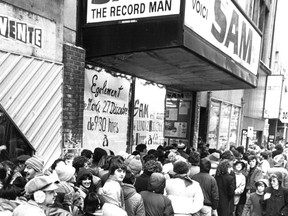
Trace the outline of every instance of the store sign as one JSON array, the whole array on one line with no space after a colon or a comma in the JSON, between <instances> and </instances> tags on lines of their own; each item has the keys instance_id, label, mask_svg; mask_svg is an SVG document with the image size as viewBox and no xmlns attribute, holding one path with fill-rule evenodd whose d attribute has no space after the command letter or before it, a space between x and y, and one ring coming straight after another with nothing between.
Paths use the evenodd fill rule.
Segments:
<instances>
[{"instance_id":1,"label":"store sign","mask_svg":"<svg viewBox=\"0 0 288 216\"><path fill-rule=\"evenodd\" d=\"M180 13L180 0L136 0L130 1L132 0L116 0L118 1L110 0L87 0L87 23L96 23L113 21L126 20L130 20L129 23L133 19L146 18L151 17L162 16L175 15Z\"/></svg>"},{"instance_id":2,"label":"store sign","mask_svg":"<svg viewBox=\"0 0 288 216\"><path fill-rule=\"evenodd\" d=\"M283 83L282 94L281 102L280 115L280 117L279 118L282 123L288 123L288 81L286 77Z\"/></svg>"},{"instance_id":3,"label":"store sign","mask_svg":"<svg viewBox=\"0 0 288 216\"><path fill-rule=\"evenodd\" d=\"M282 88L283 76L281 75L276 75L272 76L268 76L267 80L266 91L265 101L264 112L264 118L273 119L278 119L279 115L279 111L281 98L281 92Z\"/></svg>"},{"instance_id":4,"label":"store sign","mask_svg":"<svg viewBox=\"0 0 288 216\"><path fill-rule=\"evenodd\" d=\"M35 27L28 23L19 21L14 19L7 16L0 15L0 36L13 40L18 40L16 41L20 42L42 48L42 29L38 27Z\"/></svg>"},{"instance_id":5,"label":"store sign","mask_svg":"<svg viewBox=\"0 0 288 216\"><path fill-rule=\"evenodd\" d=\"M185 15L184 24L189 28L226 54L238 63L247 69L253 74L257 75L260 54L261 40L261 36L243 14L238 9L231 0L192 0L186 1L185 10Z\"/></svg>"},{"instance_id":6,"label":"store sign","mask_svg":"<svg viewBox=\"0 0 288 216\"><path fill-rule=\"evenodd\" d=\"M163 144L164 140L163 134L164 132L164 120L165 100L166 90L164 87L160 87L155 84L149 83L144 80L136 79L135 93L134 114L133 134L134 140L133 144L136 145L142 143L147 144L148 149L157 149L158 145Z\"/></svg>"},{"instance_id":7,"label":"store sign","mask_svg":"<svg viewBox=\"0 0 288 216\"><path fill-rule=\"evenodd\" d=\"M27 56L32 56L40 58L47 59L54 61L62 62L63 58L63 48L63 30L58 28L58 24L54 21L38 15L30 11L27 11L21 8L0 1L0 39L1 49L4 50L15 53L18 53Z\"/></svg>"},{"instance_id":8,"label":"store sign","mask_svg":"<svg viewBox=\"0 0 288 216\"><path fill-rule=\"evenodd\" d=\"M126 150L127 132L128 122L128 109L130 85L130 81L123 77L115 77L101 69L97 71L94 69L85 69L85 80L84 101L85 105L84 110L84 116L83 129L84 133L83 138L83 147L93 151L96 147L106 147L117 153L120 151Z\"/></svg>"}]
</instances>

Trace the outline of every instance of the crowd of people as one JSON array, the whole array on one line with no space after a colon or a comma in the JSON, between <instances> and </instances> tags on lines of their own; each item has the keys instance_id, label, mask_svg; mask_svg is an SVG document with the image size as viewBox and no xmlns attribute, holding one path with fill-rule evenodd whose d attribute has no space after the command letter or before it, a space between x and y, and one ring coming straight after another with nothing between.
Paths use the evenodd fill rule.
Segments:
<instances>
[{"instance_id":1,"label":"crowd of people","mask_svg":"<svg viewBox=\"0 0 288 216\"><path fill-rule=\"evenodd\" d=\"M90 215L107 216L182 216L186 215L201 216L288 216L288 148L279 144L268 149L261 149L256 144L250 146L245 152L243 146L230 146L229 150L222 151L209 148L209 145L199 145L197 150L188 147L182 143L147 150L146 144L139 144L131 154L124 152L115 153L107 148L83 149L80 156L69 153L58 159L48 168L44 168L45 163L40 155L21 155L15 160L0 160L0 216L24 216L29 215L46 216L86 216Z\"/></svg>"}]
</instances>

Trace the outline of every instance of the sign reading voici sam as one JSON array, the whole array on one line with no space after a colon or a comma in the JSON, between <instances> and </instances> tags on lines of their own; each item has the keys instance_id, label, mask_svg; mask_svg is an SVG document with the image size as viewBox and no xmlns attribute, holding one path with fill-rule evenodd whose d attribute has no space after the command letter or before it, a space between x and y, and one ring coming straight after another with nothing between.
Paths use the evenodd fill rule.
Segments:
<instances>
[{"instance_id":1,"label":"sign reading voici sam","mask_svg":"<svg viewBox=\"0 0 288 216\"><path fill-rule=\"evenodd\" d=\"M252 25L237 8L231 0L190 0L186 1L185 10L185 18L184 22L186 26L222 51L251 72L256 75L258 68L260 54L261 40L261 36Z\"/></svg>"},{"instance_id":2,"label":"sign reading voici sam","mask_svg":"<svg viewBox=\"0 0 288 216\"><path fill-rule=\"evenodd\" d=\"M87 23L96 23L112 21L124 20L144 18L151 17L173 15L180 14L180 4L181 0L132 0L134 1L128 0L88 0L87 5Z\"/></svg>"}]
</instances>

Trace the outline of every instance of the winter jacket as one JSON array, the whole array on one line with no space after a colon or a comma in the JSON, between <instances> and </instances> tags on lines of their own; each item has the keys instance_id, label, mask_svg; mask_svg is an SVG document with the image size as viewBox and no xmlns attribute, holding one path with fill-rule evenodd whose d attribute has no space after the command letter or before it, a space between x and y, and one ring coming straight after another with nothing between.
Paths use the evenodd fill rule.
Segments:
<instances>
[{"instance_id":1,"label":"winter jacket","mask_svg":"<svg viewBox=\"0 0 288 216\"><path fill-rule=\"evenodd\" d=\"M20 205L15 208L13 212L13 216L33 216L31 215L40 216L46 216L46 215L44 211L35 201L31 200L30 199L27 203L23 204Z\"/></svg>"},{"instance_id":2,"label":"winter jacket","mask_svg":"<svg viewBox=\"0 0 288 216\"><path fill-rule=\"evenodd\" d=\"M263 209L263 215L268 216L282 216L280 215L287 216L288 214L288 189L283 188L280 186L278 190L276 190L271 187L266 188L265 192L271 194L271 196L270 198L265 200L261 200L261 204Z\"/></svg>"},{"instance_id":3,"label":"winter jacket","mask_svg":"<svg viewBox=\"0 0 288 216\"><path fill-rule=\"evenodd\" d=\"M186 175L176 175L175 178L167 180L165 190L168 197L171 200L173 209L175 214L193 214L197 212L203 207L204 203L204 198L202 190L198 182L191 179Z\"/></svg>"},{"instance_id":4,"label":"winter jacket","mask_svg":"<svg viewBox=\"0 0 288 216\"><path fill-rule=\"evenodd\" d=\"M250 193L257 191L256 190L255 183L259 180L263 178L264 178L262 171L259 167L255 166L255 167L251 169L248 173L247 177L246 178L246 190L251 192Z\"/></svg>"},{"instance_id":5,"label":"winter jacket","mask_svg":"<svg viewBox=\"0 0 288 216\"><path fill-rule=\"evenodd\" d=\"M166 183L166 181L165 176L160 173L153 173L149 179L148 184L148 189L149 190L140 192L141 196L142 196L145 208L146 216L172 216L175 214L174 213L171 201L169 198L163 195L164 190Z\"/></svg>"},{"instance_id":6,"label":"winter jacket","mask_svg":"<svg viewBox=\"0 0 288 216\"><path fill-rule=\"evenodd\" d=\"M242 214L242 216L262 216L262 207L260 203L260 200L263 200L264 195L260 195L255 192L248 196L248 197L245 204Z\"/></svg>"},{"instance_id":7,"label":"winter jacket","mask_svg":"<svg viewBox=\"0 0 288 216\"><path fill-rule=\"evenodd\" d=\"M274 165L276 166L273 167L268 169L268 175L270 175L274 173L278 172L282 173L282 187L287 188L288 188L288 171L283 167Z\"/></svg>"},{"instance_id":8,"label":"winter jacket","mask_svg":"<svg viewBox=\"0 0 288 216\"><path fill-rule=\"evenodd\" d=\"M239 202L241 194L243 193L245 188L246 182L246 178L241 172L239 173L235 173L236 182L236 186L234 200L234 205L237 205Z\"/></svg>"},{"instance_id":9,"label":"winter jacket","mask_svg":"<svg viewBox=\"0 0 288 216\"><path fill-rule=\"evenodd\" d=\"M219 192L219 202L217 210L218 215L224 216L228 216L232 215L234 208L234 197L236 185L235 180L235 176L230 174L225 174L223 175L216 175L215 177L217 184Z\"/></svg>"},{"instance_id":10,"label":"winter jacket","mask_svg":"<svg viewBox=\"0 0 288 216\"><path fill-rule=\"evenodd\" d=\"M123 188L125 204L125 209L128 215L129 216L145 216L145 210L143 200L140 194L137 193L135 188L133 185L129 184L123 184Z\"/></svg>"},{"instance_id":11,"label":"winter jacket","mask_svg":"<svg viewBox=\"0 0 288 216\"><path fill-rule=\"evenodd\" d=\"M213 207L211 208L213 209L217 209L219 200L219 195L217 183L214 177L212 177L209 173L211 166L211 164L209 160L205 158L202 158L200 162L200 168L201 172L197 174L196 174L191 178L196 181L200 184L204 197L204 205Z\"/></svg>"},{"instance_id":12,"label":"winter jacket","mask_svg":"<svg viewBox=\"0 0 288 216\"><path fill-rule=\"evenodd\" d=\"M144 171L141 175L137 177L134 185L137 192L140 193L142 191L143 191L147 190L148 186L148 182L150 177L150 175L149 175Z\"/></svg>"}]
</instances>

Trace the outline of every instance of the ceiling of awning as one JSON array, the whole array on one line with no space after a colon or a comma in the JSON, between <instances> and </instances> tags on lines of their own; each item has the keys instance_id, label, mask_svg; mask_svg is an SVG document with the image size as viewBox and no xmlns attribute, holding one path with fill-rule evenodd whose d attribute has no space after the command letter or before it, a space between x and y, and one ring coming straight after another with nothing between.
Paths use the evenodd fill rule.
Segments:
<instances>
[{"instance_id":1,"label":"ceiling of awning","mask_svg":"<svg viewBox=\"0 0 288 216\"><path fill-rule=\"evenodd\" d=\"M213 64L184 47L171 47L173 48L157 49L149 51L135 52L106 56L96 57L87 59L88 62L94 64L107 67L114 70L161 84L165 85L166 87L176 89L188 91L200 91L219 90L242 89L251 88L255 87L240 77Z\"/></svg>"}]
</instances>

